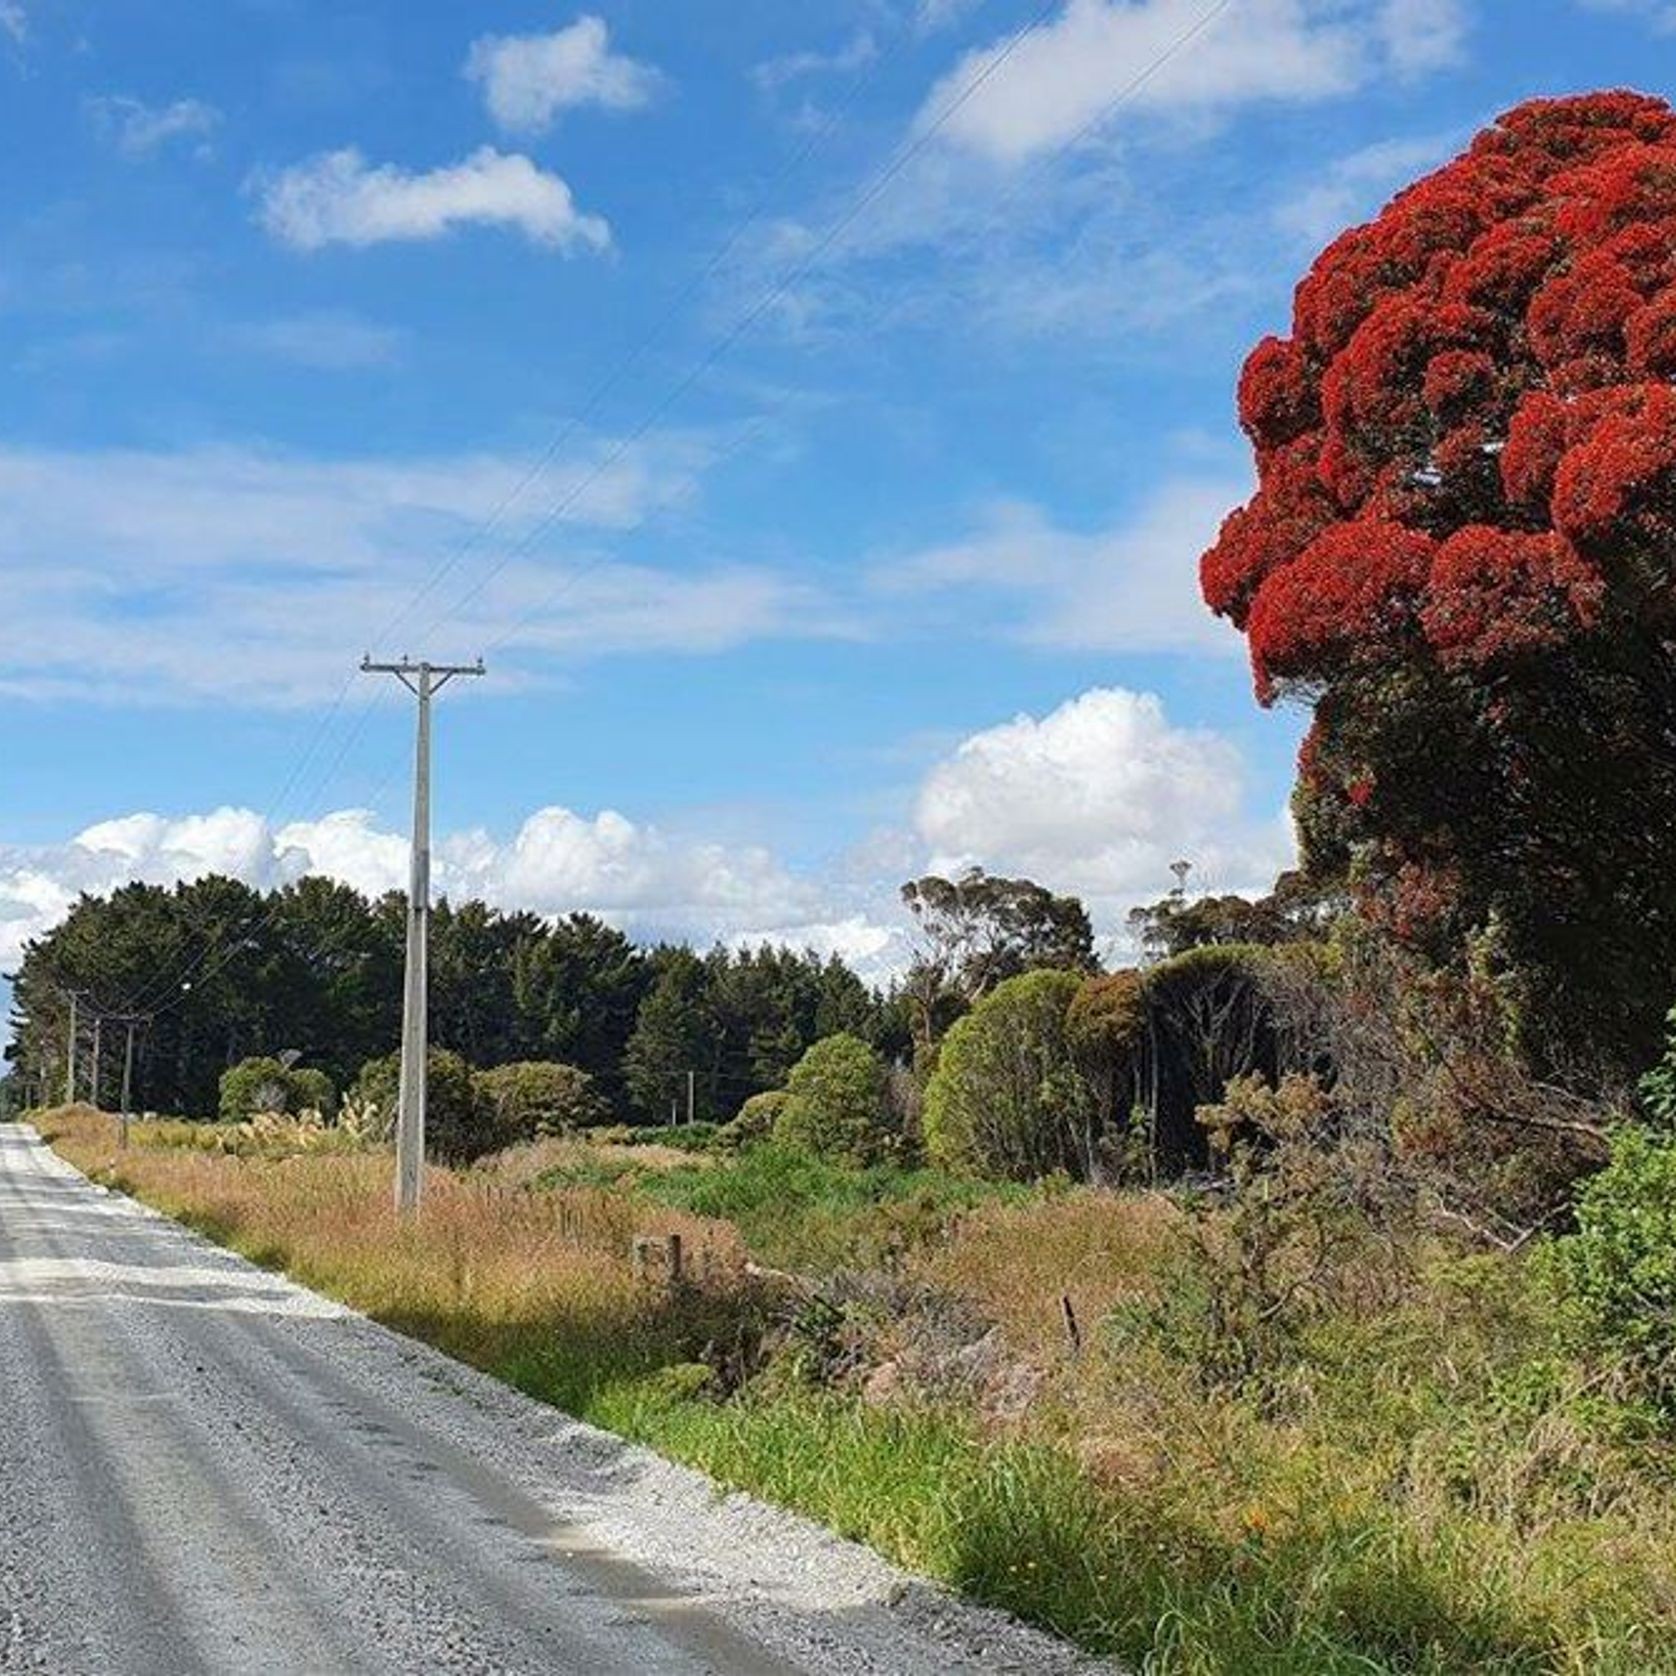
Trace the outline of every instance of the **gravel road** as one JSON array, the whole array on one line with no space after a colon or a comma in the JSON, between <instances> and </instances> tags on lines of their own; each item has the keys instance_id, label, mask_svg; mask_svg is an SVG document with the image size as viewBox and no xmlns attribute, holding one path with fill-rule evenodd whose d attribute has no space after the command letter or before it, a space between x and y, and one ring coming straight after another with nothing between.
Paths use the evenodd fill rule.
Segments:
<instances>
[{"instance_id":1,"label":"gravel road","mask_svg":"<svg viewBox=\"0 0 1676 1676\"><path fill-rule=\"evenodd\" d=\"M647 1675L1010 1672L1047 1676L1101 1669L1006 1618L958 1602L811 1524L740 1496L722 1497L700 1477L547 1408L211 1245L143 1207L92 1185L22 1126L0 1125L0 1669L66 1676L276 1676L346 1672L643 1673Z\"/></svg>"}]
</instances>

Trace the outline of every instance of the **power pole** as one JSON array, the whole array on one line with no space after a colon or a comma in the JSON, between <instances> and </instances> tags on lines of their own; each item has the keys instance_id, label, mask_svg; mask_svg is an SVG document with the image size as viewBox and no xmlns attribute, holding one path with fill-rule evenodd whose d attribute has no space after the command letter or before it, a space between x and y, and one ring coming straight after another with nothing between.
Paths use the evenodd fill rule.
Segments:
<instances>
[{"instance_id":1,"label":"power pole","mask_svg":"<svg viewBox=\"0 0 1676 1676\"><path fill-rule=\"evenodd\" d=\"M134 1036L136 1025L142 1021L137 1016L127 1016L120 1021L126 1026L121 1095L120 1144L125 1150L129 1143L129 1127L131 1119L131 1100Z\"/></svg>"},{"instance_id":2,"label":"power pole","mask_svg":"<svg viewBox=\"0 0 1676 1676\"><path fill-rule=\"evenodd\" d=\"M410 1216L418 1211L422 1184L426 1106L428 999L427 963L430 883L430 809L431 699L455 676L482 676L485 672L481 658L473 665L447 666L404 658L394 663L376 663L364 656L361 671L394 675L417 699L414 811L410 862L400 1076L398 1097L396 1198L397 1211Z\"/></svg>"},{"instance_id":3,"label":"power pole","mask_svg":"<svg viewBox=\"0 0 1676 1676\"><path fill-rule=\"evenodd\" d=\"M687 1072L687 1126L691 1126L695 1120L695 1072L690 1068Z\"/></svg>"},{"instance_id":4,"label":"power pole","mask_svg":"<svg viewBox=\"0 0 1676 1676\"><path fill-rule=\"evenodd\" d=\"M76 1054L79 993L73 990L69 992L70 1008L67 1041L66 1080L65 1105L74 1105L76 1095Z\"/></svg>"},{"instance_id":5,"label":"power pole","mask_svg":"<svg viewBox=\"0 0 1676 1676\"><path fill-rule=\"evenodd\" d=\"M91 1103L96 1110L101 1109L101 1067L102 1015L96 1013L94 1019L93 1042L91 1068Z\"/></svg>"}]
</instances>

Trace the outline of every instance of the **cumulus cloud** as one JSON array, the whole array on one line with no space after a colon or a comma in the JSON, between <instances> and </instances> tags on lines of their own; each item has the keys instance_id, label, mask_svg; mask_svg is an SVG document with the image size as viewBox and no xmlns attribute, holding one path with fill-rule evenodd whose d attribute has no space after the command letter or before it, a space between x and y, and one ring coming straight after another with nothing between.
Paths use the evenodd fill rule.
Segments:
<instances>
[{"instance_id":1,"label":"cumulus cloud","mask_svg":"<svg viewBox=\"0 0 1676 1676\"><path fill-rule=\"evenodd\" d=\"M1013 43L1011 37L967 54L933 90L920 110L920 125L931 123L975 84L978 90L956 108L942 131L949 143L1004 164L1018 163L1072 141L1119 103L1144 113L1218 114L1263 101L1315 101L1350 94L1388 67L1405 72L1437 67L1459 51L1458 0L1245 0L1216 12L1206 0L1068 0L1062 12Z\"/></svg>"},{"instance_id":2,"label":"cumulus cloud","mask_svg":"<svg viewBox=\"0 0 1676 1676\"><path fill-rule=\"evenodd\" d=\"M988 597L998 630L1033 644L1104 651L1205 650L1237 656L1241 643L1208 613L1198 592L1197 561L1229 509L1250 495L1249 476L1234 472L1168 480L1127 520L1088 532L1064 530L1029 503L1004 503L991 508L978 527L962 539L878 565L872 584L889 597L950 598L967 618Z\"/></svg>"},{"instance_id":3,"label":"cumulus cloud","mask_svg":"<svg viewBox=\"0 0 1676 1676\"><path fill-rule=\"evenodd\" d=\"M355 147L324 153L257 182L260 222L276 240L310 252L338 242L359 247L392 241L419 241L439 238L466 224L515 228L535 243L565 252L608 250L612 240L606 220L578 210L567 182L519 154L504 154L487 145L457 164L418 174L393 165L372 166Z\"/></svg>"},{"instance_id":4,"label":"cumulus cloud","mask_svg":"<svg viewBox=\"0 0 1676 1676\"><path fill-rule=\"evenodd\" d=\"M659 567L618 557L614 547L650 520L681 513L722 444L705 436L654 432L625 450L609 439L584 440L547 464L537 490L519 497L530 467L522 457L478 456L328 462L241 449L63 452L0 448L0 566L7 576L7 634L0 646L0 691L16 696L286 705L319 701L336 689L348 664L398 619L413 629L444 610L462 652L499 644L502 679L538 659L654 652L714 653L759 638L812 639L847 633L842 616L812 585L780 572L736 562ZM414 595L451 559L456 567L413 617Z\"/></svg>"},{"instance_id":5,"label":"cumulus cloud","mask_svg":"<svg viewBox=\"0 0 1676 1676\"><path fill-rule=\"evenodd\" d=\"M127 95L107 95L88 99L87 110L98 132L123 156L133 161L149 157L176 140L198 140L201 155L207 148L201 143L218 128L222 117L218 109L198 99L186 98L156 107Z\"/></svg>"},{"instance_id":6,"label":"cumulus cloud","mask_svg":"<svg viewBox=\"0 0 1676 1676\"><path fill-rule=\"evenodd\" d=\"M611 51L606 23L596 16L582 16L573 24L552 34L480 37L470 48L464 74L483 86L489 111L499 126L511 132L538 133L550 127L564 109L590 105L618 111L639 108L651 100L662 78L655 69Z\"/></svg>"},{"instance_id":7,"label":"cumulus cloud","mask_svg":"<svg viewBox=\"0 0 1676 1676\"><path fill-rule=\"evenodd\" d=\"M1213 732L1174 726L1156 695L1096 687L1039 718L1026 715L970 736L930 772L918 796L914 822L935 869L946 871L976 864L995 872L1020 873L1085 898L1108 933L1116 930L1127 907L1164 893L1173 860L1189 859L1207 888L1264 890L1291 855L1290 830L1282 816L1250 811L1242 759L1234 744Z\"/></svg>"},{"instance_id":8,"label":"cumulus cloud","mask_svg":"<svg viewBox=\"0 0 1676 1676\"><path fill-rule=\"evenodd\" d=\"M437 894L551 915L588 911L642 938L683 937L698 943L789 942L876 966L900 937L900 928L878 923L854 903L844 909L822 883L794 872L764 847L734 846L666 831L607 809L591 816L554 806L537 810L504 842L481 830L442 835L434 846L433 881ZM66 914L80 891L103 893L132 880L168 884L218 873L267 889L310 875L330 876L371 896L406 888L408 841L363 810L344 810L274 828L254 810L224 808L179 819L143 812L95 824L61 846L0 847L0 969L15 966L27 939L42 934Z\"/></svg>"},{"instance_id":9,"label":"cumulus cloud","mask_svg":"<svg viewBox=\"0 0 1676 1676\"><path fill-rule=\"evenodd\" d=\"M882 980L905 966L911 944L896 888L909 874L979 865L1083 896L1107 945L1121 944L1126 910L1167 890L1172 861L1189 859L1203 888L1262 890L1292 857L1291 832L1283 816L1254 809L1240 752L1212 731L1176 726L1156 695L1096 687L1040 717L1023 715L972 734L932 762L900 824L819 868L796 868L765 846L638 820L611 808L588 813L552 805L534 810L507 836L480 829L442 833L433 847L433 880L437 893L544 915L591 912L643 940L680 937L698 944L779 942L839 955L869 979ZM28 938L41 935L68 912L79 892L105 893L133 879L166 884L219 872L267 889L310 875L330 876L372 896L405 888L409 853L405 836L362 809L343 809L277 826L249 809L225 808L182 817L140 812L97 823L60 846L0 846L0 971L14 967Z\"/></svg>"}]
</instances>

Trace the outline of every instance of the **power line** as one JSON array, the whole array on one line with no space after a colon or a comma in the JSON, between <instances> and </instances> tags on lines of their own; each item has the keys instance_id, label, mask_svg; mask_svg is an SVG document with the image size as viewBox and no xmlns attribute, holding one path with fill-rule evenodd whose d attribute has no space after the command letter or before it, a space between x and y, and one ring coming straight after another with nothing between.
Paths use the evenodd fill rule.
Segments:
<instances>
[{"instance_id":1,"label":"power line","mask_svg":"<svg viewBox=\"0 0 1676 1676\"><path fill-rule=\"evenodd\" d=\"M901 148L822 237L662 398L623 440L482 577L456 599L450 611L459 612L516 559L522 556L575 505L584 493L608 471L718 363L759 319L773 308L814 267L1008 61L1054 9L1058 0L1049 0L988 59L983 66L906 145ZM1033 167L1038 170L1080 145L1119 109L1135 97L1172 61L1196 41L1232 6L1233 0L1218 0L1153 58L1064 143ZM559 583L492 640L486 650L497 651L531 621L550 609L565 582ZM1002 201L1008 202L1022 187L1017 180Z\"/></svg>"},{"instance_id":2,"label":"power line","mask_svg":"<svg viewBox=\"0 0 1676 1676\"><path fill-rule=\"evenodd\" d=\"M474 600L513 560L526 554L636 443L714 367L760 318L775 306L857 222L972 98L991 80L1055 7L1057 0L1047 0L912 139L899 148L819 241L716 341L632 429L542 517L532 529L454 602L453 612ZM687 286L634 351L597 386L578 417L572 419L462 551L453 555L395 620L399 622L495 524L530 485L540 477L584 417L662 333L688 296L716 270L760 217L760 208L720 246L702 273ZM1170 42L1065 142L1033 166L1033 173L1080 145L1230 9L1234 0L1218 0ZM605 562L603 556L566 572L552 589L490 642L484 651L497 651L533 619L549 610L560 595ZM187 985L211 952L207 946L179 977L150 992L153 996L176 992L158 1011L180 1005L183 979ZM296 783L315 746L346 697L352 674L344 683L303 759L286 784ZM335 775L371 714L369 700L319 786ZM766 415L727 452L736 452L769 422ZM1010 201L1023 184L1017 180L1002 202ZM837 124L837 114L817 140L824 139ZM844 109L870 77L862 77ZM228 963L224 960L203 975L209 977ZM380 782L379 796L393 775ZM810 145L796 161L816 148Z\"/></svg>"},{"instance_id":3,"label":"power line","mask_svg":"<svg viewBox=\"0 0 1676 1676\"><path fill-rule=\"evenodd\" d=\"M386 639L469 553L484 541L527 490L543 477L568 441L675 320L685 304L725 262L762 218L771 191L825 147L861 94L895 56L904 37L898 36L890 51L871 62L853 80L847 94L757 194L748 217L736 224L696 275L692 275L645 334L594 387L579 410L560 428L537 458L466 539L458 544L375 638ZM325 713L318 719L302 754L262 817L264 830L271 827L344 705L355 676L353 668L345 675ZM350 738L315 787L317 795L339 770L350 746L364 728L376 700L369 697L352 724ZM207 950L176 975L148 987L148 1001L190 984ZM266 832L258 833L238 872L247 871ZM388 778L377 787L381 796Z\"/></svg>"},{"instance_id":4,"label":"power line","mask_svg":"<svg viewBox=\"0 0 1676 1676\"><path fill-rule=\"evenodd\" d=\"M848 92L798 150L786 159L771 181L757 192L749 212L718 245L700 271L690 276L650 327L592 388L579 409L565 422L536 459L467 540L451 551L377 638L386 640L459 563L486 539L513 505L547 472L569 440L579 432L607 396L642 359L679 316L684 306L722 266L763 218L770 193L825 146L862 93L896 55L905 36L899 35L888 52L876 58L854 78Z\"/></svg>"},{"instance_id":5,"label":"power line","mask_svg":"<svg viewBox=\"0 0 1676 1676\"><path fill-rule=\"evenodd\" d=\"M767 290L594 466L518 542L455 600L445 616L456 615L516 559L523 556L609 471L729 352L736 343L800 281L931 143L962 108L1003 68L1026 38L1058 4L1058 0L1048 0L1005 42L929 122L895 152L850 206L792 268ZM498 649L510 636L547 608L551 600L544 598L491 644Z\"/></svg>"}]
</instances>

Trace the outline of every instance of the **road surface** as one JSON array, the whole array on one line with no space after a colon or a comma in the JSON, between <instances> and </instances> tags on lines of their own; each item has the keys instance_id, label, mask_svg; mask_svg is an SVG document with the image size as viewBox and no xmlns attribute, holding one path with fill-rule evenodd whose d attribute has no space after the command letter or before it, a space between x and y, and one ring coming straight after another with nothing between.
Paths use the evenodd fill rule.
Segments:
<instances>
[{"instance_id":1,"label":"road surface","mask_svg":"<svg viewBox=\"0 0 1676 1676\"><path fill-rule=\"evenodd\" d=\"M156 1676L459 1672L778 1676L782 1673L1068 1672L1088 1668L1055 1643L906 1579L864 1550L744 1497L719 1498L701 1479L540 1405L212 1246L130 1201L92 1186L21 1126L0 1125L0 1670Z\"/></svg>"}]
</instances>

